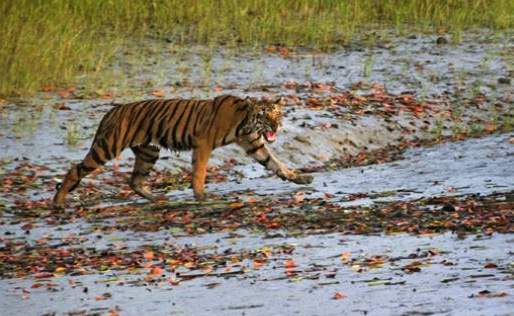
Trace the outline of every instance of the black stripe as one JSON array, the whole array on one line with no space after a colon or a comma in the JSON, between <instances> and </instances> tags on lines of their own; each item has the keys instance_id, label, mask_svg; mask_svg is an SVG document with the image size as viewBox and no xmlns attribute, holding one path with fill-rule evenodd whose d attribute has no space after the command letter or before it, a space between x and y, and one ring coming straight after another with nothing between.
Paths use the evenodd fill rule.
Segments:
<instances>
[{"instance_id":1,"label":"black stripe","mask_svg":"<svg viewBox=\"0 0 514 316\"><path fill-rule=\"evenodd\" d=\"M184 150L185 149L186 149L191 145L187 143L186 135L188 135L188 125L189 127L191 117L195 109L196 102L193 102L192 105L189 106L189 104L187 105L191 108L191 109L187 118L186 122L184 126L184 130L181 138L183 146L185 146Z\"/></svg>"},{"instance_id":2,"label":"black stripe","mask_svg":"<svg viewBox=\"0 0 514 316\"><path fill-rule=\"evenodd\" d=\"M231 97L230 95L226 95L228 96L219 97L219 101L218 98L214 100L213 106L216 107L214 111L213 117L210 123L209 122L209 126L207 129L210 131L216 119L219 109L223 106L223 102Z\"/></svg>"},{"instance_id":3,"label":"black stripe","mask_svg":"<svg viewBox=\"0 0 514 316\"><path fill-rule=\"evenodd\" d=\"M238 125L236 129L236 136L239 137L240 135L240 130L242 129L243 125L245 125L248 119L248 114L247 117L246 115Z\"/></svg>"},{"instance_id":4,"label":"black stripe","mask_svg":"<svg viewBox=\"0 0 514 316\"><path fill-rule=\"evenodd\" d=\"M145 100L140 102L134 106L130 115L130 121L137 120L141 114L142 111L146 110L146 106L156 101L154 100ZM137 108L139 105L139 109Z\"/></svg>"},{"instance_id":5,"label":"black stripe","mask_svg":"<svg viewBox=\"0 0 514 316\"><path fill-rule=\"evenodd\" d=\"M264 147L264 144L262 144L259 146L248 150L245 152L249 155L252 155L256 153L259 150Z\"/></svg>"},{"instance_id":6,"label":"black stripe","mask_svg":"<svg viewBox=\"0 0 514 316\"><path fill-rule=\"evenodd\" d=\"M140 122L136 128L135 127L135 132L134 137L137 136L137 135L145 123L149 121L149 117L151 116L147 112L144 118L141 118ZM154 108L150 110L152 114L155 110L155 108L160 108L157 106L157 103L161 102L163 100L154 100L150 102L145 106L143 107L145 108L149 107L150 108L154 107ZM139 117L141 113L139 113L138 116Z\"/></svg>"},{"instance_id":7,"label":"black stripe","mask_svg":"<svg viewBox=\"0 0 514 316\"><path fill-rule=\"evenodd\" d=\"M134 155L135 153L136 157L146 162L153 163L158 160L159 156L159 153L155 151L148 147L140 148L142 147L133 147ZM149 152L145 151L144 149L147 149L151 151Z\"/></svg>"},{"instance_id":8,"label":"black stripe","mask_svg":"<svg viewBox=\"0 0 514 316\"><path fill-rule=\"evenodd\" d=\"M122 140L122 146L127 143L128 140L131 144L133 139L127 139L129 134L133 129L132 130L132 125L137 118L139 118L140 115L143 110L145 110L145 106L150 103L154 101L155 100L144 100L146 101L141 101L130 105L130 111L131 111L128 115L128 126ZM121 116L119 120L123 120L123 116ZM140 106L140 109L133 109L137 107ZM137 110L137 115L136 113Z\"/></svg>"},{"instance_id":9,"label":"black stripe","mask_svg":"<svg viewBox=\"0 0 514 316\"><path fill-rule=\"evenodd\" d=\"M85 163L81 163L77 165L77 171L79 178L81 178L95 170L97 169L94 167L88 167L83 164Z\"/></svg>"},{"instance_id":10,"label":"black stripe","mask_svg":"<svg viewBox=\"0 0 514 316\"><path fill-rule=\"evenodd\" d=\"M83 164L80 164L80 168L86 172L89 173L97 169L98 168L92 167L88 167Z\"/></svg>"},{"instance_id":11,"label":"black stripe","mask_svg":"<svg viewBox=\"0 0 514 316\"><path fill-rule=\"evenodd\" d=\"M202 105L202 109L200 111L197 116L197 119L195 123L194 130L194 136L197 136L198 134L198 125L199 123L204 121L204 112L210 108L209 103L209 102L202 101L200 104Z\"/></svg>"},{"instance_id":12,"label":"black stripe","mask_svg":"<svg viewBox=\"0 0 514 316\"><path fill-rule=\"evenodd\" d=\"M99 144L104 153L105 157L107 160L108 161L114 158L112 155L112 154L109 149L109 147L105 138L104 138L100 140Z\"/></svg>"},{"instance_id":13,"label":"black stripe","mask_svg":"<svg viewBox=\"0 0 514 316\"><path fill-rule=\"evenodd\" d=\"M158 157L156 157L145 155L140 155L137 157L147 163L150 163L154 164L158 159Z\"/></svg>"},{"instance_id":14,"label":"black stripe","mask_svg":"<svg viewBox=\"0 0 514 316\"><path fill-rule=\"evenodd\" d=\"M195 147L193 143L193 140L191 135L186 136L188 137L188 143L190 147Z\"/></svg>"},{"instance_id":15,"label":"black stripe","mask_svg":"<svg viewBox=\"0 0 514 316\"><path fill-rule=\"evenodd\" d=\"M267 165L269 162L271 158L271 157L269 154L268 157L263 161L257 160L259 163L265 167L267 167Z\"/></svg>"},{"instance_id":16,"label":"black stripe","mask_svg":"<svg viewBox=\"0 0 514 316\"><path fill-rule=\"evenodd\" d=\"M178 149L180 149L180 145L182 144L178 144L177 141L178 141L176 137L177 130L184 115L187 109L187 106L190 101L187 101L185 105L185 106L184 110L183 110L175 123L174 127L173 125L173 130L171 136L172 136L171 138L173 142L173 148Z\"/></svg>"},{"instance_id":17,"label":"black stripe","mask_svg":"<svg viewBox=\"0 0 514 316\"><path fill-rule=\"evenodd\" d=\"M117 147L116 147L118 135L119 134L119 130L115 130L113 135L112 136L113 141L112 144L111 149L110 149L114 156L116 156L117 152ZM123 142L121 145L122 146L124 146Z\"/></svg>"},{"instance_id":18,"label":"black stripe","mask_svg":"<svg viewBox=\"0 0 514 316\"><path fill-rule=\"evenodd\" d=\"M80 182L77 181L69 190L68 192L71 192L75 190L78 186Z\"/></svg>"},{"instance_id":19,"label":"black stripe","mask_svg":"<svg viewBox=\"0 0 514 316\"><path fill-rule=\"evenodd\" d=\"M154 157L146 153L141 149L137 147L134 147L134 151L137 157L143 159L143 160L147 160L152 158Z\"/></svg>"},{"instance_id":20,"label":"black stripe","mask_svg":"<svg viewBox=\"0 0 514 316\"><path fill-rule=\"evenodd\" d=\"M165 130L163 126L167 124L165 123L170 123L181 104L182 100L176 100L176 101L173 105L173 110L172 112L167 114L162 117L158 127L157 130L157 135L154 135L159 138L159 144L164 147L166 148L170 148L171 146L168 142L168 131L169 131L171 127Z\"/></svg>"},{"instance_id":21,"label":"black stripe","mask_svg":"<svg viewBox=\"0 0 514 316\"><path fill-rule=\"evenodd\" d=\"M230 135L231 131L230 129L229 132L224 136L222 141L222 145L226 145L227 143L227 137Z\"/></svg>"},{"instance_id":22,"label":"black stripe","mask_svg":"<svg viewBox=\"0 0 514 316\"><path fill-rule=\"evenodd\" d=\"M93 160L94 160L97 165L103 165L104 162L102 161L98 155L98 154L95 149L92 149L91 152L91 156Z\"/></svg>"},{"instance_id":23,"label":"black stripe","mask_svg":"<svg viewBox=\"0 0 514 316\"><path fill-rule=\"evenodd\" d=\"M171 143L172 144L168 144L169 149L170 148L175 148L176 150L177 145L177 141L175 135L175 133L180 123L180 121L184 115L184 111L182 110L180 114L180 115L175 122L175 125L171 126L164 132L164 136L162 136L167 138L165 139L170 139ZM180 100L177 104L177 109L185 102L186 106L188 101L184 100ZM171 138L167 136L171 133Z\"/></svg>"},{"instance_id":24,"label":"black stripe","mask_svg":"<svg viewBox=\"0 0 514 316\"><path fill-rule=\"evenodd\" d=\"M242 111L247 111L248 109L248 103L246 102L242 102L245 100L240 100L237 105L236 110L237 112Z\"/></svg>"},{"instance_id":25,"label":"black stripe","mask_svg":"<svg viewBox=\"0 0 514 316\"><path fill-rule=\"evenodd\" d=\"M174 102L174 106L172 112L167 114L162 117L157 130L157 134L156 137L159 137L159 144L167 149L169 146L167 143L167 134L168 130L164 131L163 130L164 126L168 121L168 117L170 121L171 120L175 114L179 107L180 103L181 100L179 100Z\"/></svg>"},{"instance_id":26,"label":"black stripe","mask_svg":"<svg viewBox=\"0 0 514 316\"><path fill-rule=\"evenodd\" d=\"M130 124L132 120L133 111L127 115L128 126L125 132L122 136L122 140L121 142L122 144L126 144L129 132L130 132ZM131 108L140 104L140 102L132 104L128 105L125 105L126 108L133 109ZM120 116L119 121L122 122L124 117L127 116L123 113L121 113Z\"/></svg>"},{"instance_id":27,"label":"black stripe","mask_svg":"<svg viewBox=\"0 0 514 316\"><path fill-rule=\"evenodd\" d=\"M169 105L169 101L171 100L158 100L158 101L163 104L157 105L157 104L153 106L153 109L148 113L147 118L148 120L153 121L156 116L157 118L158 113L166 109Z\"/></svg>"},{"instance_id":28,"label":"black stripe","mask_svg":"<svg viewBox=\"0 0 514 316\"><path fill-rule=\"evenodd\" d=\"M171 113L163 114L171 108L169 107L174 105L174 100L166 100L160 107L158 106L154 106L158 109L156 110L152 110L152 112L148 114L148 119L151 123L152 124L156 124L153 122L161 122L162 124L162 120L167 114ZM153 130L150 127L149 130Z\"/></svg>"},{"instance_id":29,"label":"black stripe","mask_svg":"<svg viewBox=\"0 0 514 316\"><path fill-rule=\"evenodd\" d=\"M251 144L255 142L256 141L261 139L261 135L259 134L257 138L254 139L249 142Z\"/></svg>"},{"instance_id":30,"label":"black stripe","mask_svg":"<svg viewBox=\"0 0 514 316\"><path fill-rule=\"evenodd\" d=\"M132 176L136 176L136 175L145 177L149 175L150 173L150 171L145 171L135 170L132 172Z\"/></svg>"}]
</instances>

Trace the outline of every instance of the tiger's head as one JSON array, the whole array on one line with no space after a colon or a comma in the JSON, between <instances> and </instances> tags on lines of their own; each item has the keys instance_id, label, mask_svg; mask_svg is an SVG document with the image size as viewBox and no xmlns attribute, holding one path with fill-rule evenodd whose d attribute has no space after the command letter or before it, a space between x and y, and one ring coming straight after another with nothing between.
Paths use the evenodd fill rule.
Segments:
<instances>
[{"instance_id":1,"label":"tiger's head","mask_svg":"<svg viewBox=\"0 0 514 316\"><path fill-rule=\"evenodd\" d=\"M276 140L277 134L282 124L283 113L282 108L285 103L284 98L278 98L273 100L266 100L246 99L250 102L251 108L249 120L247 126L249 131L258 133L263 136L268 143L274 142Z\"/></svg>"}]
</instances>

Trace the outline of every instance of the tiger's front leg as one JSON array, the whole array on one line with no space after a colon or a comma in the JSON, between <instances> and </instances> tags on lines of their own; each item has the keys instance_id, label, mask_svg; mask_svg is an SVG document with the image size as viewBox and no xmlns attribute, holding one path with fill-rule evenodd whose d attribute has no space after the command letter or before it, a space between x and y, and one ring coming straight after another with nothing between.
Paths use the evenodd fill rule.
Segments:
<instances>
[{"instance_id":1,"label":"tiger's front leg","mask_svg":"<svg viewBox=\"0 0 514 316\"><path fill-rule=\"evenodd\" d=\"M287 180L299 184L309 184L313 181L313 177L310 175L301 175L290 169L277 158L266 145L264 138L260 135L255 138L256 139L240 142L240 144L245 150L247 154L251 156L267 169L274 173L283 180Z\"/></svg>"},{"instance_id":2,"label":"tiger's front leg","mask_svg":"<svg viewBox=\"0 0 514 316\"><path fill-rule=\"evenodd\" d=\"M205 145L198 147L194 149L192 157L193 169L192 180L192 184L194 195L196 200L201 201L205 200L204 188L207 170L207 164L211 154L212 149Z\"/></svg>"}]
</instances>

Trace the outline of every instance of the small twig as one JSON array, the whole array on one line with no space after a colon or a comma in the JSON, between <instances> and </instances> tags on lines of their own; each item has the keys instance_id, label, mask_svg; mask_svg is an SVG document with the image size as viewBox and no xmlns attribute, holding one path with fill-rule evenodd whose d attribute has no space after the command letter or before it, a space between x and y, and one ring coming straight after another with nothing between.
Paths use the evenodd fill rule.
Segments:
<instances>
[{"instance_id":1,"label":"small twig","mask_svg":"<svg viewBox=\"0 0 514 316\"><path fill-rule=\"evenodd\" d=\"M185 279L191 279L201 277L222 277L234 275L242 274L246 273L242 270L235 270L237 271L217 272L202 273L188 274L182 274L178 275L180 278Z\"/></svg>"},{"instance_id":2,"label":"small twig","mask_svg":"<svg viewBox=\"0 0 514 316\"><path fill-rule=\"evenodd\" d=\"M190 201L182 201L180 202L166 202L161 204L161 203L154 205L151 204L146 206L141 209L144 211L156 211L166 209L171 209L180 207L185 206L217 206L215 205L225 206L229 204L234 203L234 201L210 201L206 202ZM142 203L137 203L140 204Z\"/></svg>"}]
</instances>

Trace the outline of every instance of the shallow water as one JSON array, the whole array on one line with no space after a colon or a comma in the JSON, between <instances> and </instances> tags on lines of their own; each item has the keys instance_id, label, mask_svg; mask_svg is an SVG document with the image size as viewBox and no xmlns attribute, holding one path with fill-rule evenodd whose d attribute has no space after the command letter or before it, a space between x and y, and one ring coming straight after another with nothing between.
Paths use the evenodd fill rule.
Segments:
<instances>
[{"instance_id":1,"label":"shallow water","mask_svg":"<svg viewBox=\"0 0 514 316\"><path fill-rule=\"evenodd\" d=\"M2 309L11 313L33 315L55 312L59 314L72 311L105 312L118 306L122 315L160 315L164 314L181 315L261 315L265 313L271 315L295 314L300 315L334 315L347 314L364 315L411 315L415 314L468 315L474 314L507 315L514 307L510 296L493 298L470 298L481 291L488 290L494 293L505 291L512 295L512 276L507 270L512 261L512 238L508 235L496 235L484 238L472 237L461 240L450 234L422 237L402 235L394 236L343 236L335 234L297 238L264 240L257 236L249 236L237 239L237 243L246 248L261 247L268 243L287 243L295 246L295 253L287 258L296 261L297 277L287 279L283 266L284 258L276 258L273 264L257 270L250 269L244 275L228 278L206 277L186 282L175 287L165 281L155 284L145 284L140 274L127 275L114 273L87 276L54 278L50 281L56 284L50 289L29 289L35 280L0 280L1 303ZM376 267L365 268L360 272L355 271L359 267L342 265L340 258L341 252L350 252L353 257L364 257L374 255L396 257L423 252L428 249L444 253L435 255L424 262L420 272L406 273L399 268L414 260L402 259ZM202 245L223 248L236 246L228 238L213 242L209 236L190 239ZM112 297L104 301L98 301L94 298L106 292L112 293ZM483 269L488 262L496 263L501 269ZM342 292L346 297L340 300L331 299L336 292ZM22 299L22 289L27 289L31 294Z\"/></svg>"},{"instance_id":2,"label":"shallow water","mask_svg":"<svg viewBox=\"0 0 514 316\"><path fill-rule=\"evenodd\" d=\"M145 271L123 272L108 272L84 276L64 276L48 279L52 286L32 289L31 285L42 281L31 278L0 280L1 306L4 311L34 315L53 312L62 313L82 311L105 313L118 306L122 315L149 314L205 315L209 314L238 315L287 314L310 315L336 315L345 314L398 315L428 314L461 315L480 314L507 315L514 307L510 297L512 289L512 235L472 236L462 239L451 233L427 236L397 235L368 236L329 234L289 237L264 238L261 234L240 230L237 234L220 232L190 236L165 230L150 232L117 231L109 233L96 231L97 223L79 222L53 226L38 221L28 236L21 227L23 223L0 226L0 235L5 236L9 232L9 240L25 240L34 245L43 237L56 246L66 239L76 241L76 246L100 249L135 249L144 245L156 246L171 243L181 247L197 247L206 253L222 253L226 251L252 251L275 245L294 245L294 253L287 255L273 255L268 265L256 269L249 260L243 263L244 274L227 277L202 277L173 286L166 280L174 274L165 272L167 277L156 283L144 282ZM367 205L387 200L409 200L433 196L483 194L514 191L512 172L514 165L514 147L508 141L514 134L505 134L407 151L403 160L385 164L339 170L335 172L315 174L316 180L311 187L298 187L273 178L248 179L237 185L230 182L208 186L212 192L222 195L234 190L252 191L251 196L263 195L276 197L292 195L299 189L314 196L335 193L334 200L345 205ZM377 266L359 266L358 260L379 255L390 259ZM422 262L419 272L408 273L401 268L414 261ZM296 264L294 276L287 276L284 260L293 260ZM346 202L348 193L366 192L371 196ZM350 253L355 262L351 265L342 264L341 253ZM170 200L188 198L188 191L170 195ZM476 297L484 289L501 297ZM414 256L430 249L435 253L427 258ZM336 292L344 293L345 298L338 300L332 299ZM96 300L103 293L113 294L105 300ZM499 268L485 269L486 263L493 263ZM372 195L386 191L391 193Z\"/></svg>"},{"instance_id":3,"label":"shallow water","mask_svg":"<svg viewBox=\"0 0 514 316\"><path fill-rule=\"evenodd\" d=\"M225 277L204 276L172 285L175 272L166 271L156 282L146 282L147 269L98 272L80 276L63 275L41 280L33 277L0 279L0 309L4 313L34 315L49 313L64 314L74 312L105 314L118 307L120 315L342 315L509 315L513 309L513 239L511 234L475 234L464 237L449 233L420 236L410 235L345 235L338 233L299 235L277 230L271 232L240 230L189 235L182 230L162 229L158 231L102 230L102 224L113 229L117 219L76 218L62 223L51 222L44 218L29 218L32 228L26 233L26 218L19 217L10 209L0 214L0 248L12 242L23 242L36 247L41 240L59 248L63 241L70 247L131 251L147 246L195 247L201 253L222 254L229 250L249 253L282 245L295 247L292 253L273 253L261 268L248 259L240 263L241 273ZM396 94L410 89L419 98L430 98L448 91L454 95L483 91L489 98L486 106L462 109L462 121L512 113L512 87L496 83L499 76L509 76L509 62L500 52L513 48L512 38L495 39L486 34L464 36L462 44L436 46L434 36L420 36L414 39L394 39L388 48L356 48L323 54L298 50L286 58L273 54L237 53L227 50L213 52L208 58L196 47L179 62L170 57L167 44L156 44L145 65L126 60L115 66L131 80L117 88L141 86L147 79L163 89L166 96L209 97L224 93L261 96L279 94L299 97L301 102L288 109L284 130L272 148L282 160L295 167L321 163L347 152L356 152L362 148L377 149L396 144L405 131L387 129L388 123L377 113L358 115L346 109L350 118L336 117L328 109L314 110L301 107L310 96L323 97L334 92L314 91L298 85L293 89L282 85L286 82L319 82L334 81L335 94L360 81L379 82ZM281 199L303 192L306 198L322 197L341 206L379 206L386 202L408 201L441 196L487 196L497 192L514 192L514 132L406 150L402 159L387 163L315 173L312 185L299 186L271 177L258 165L243 157L242 152L234 146L220 150L211 162L220 165L229 157L241 163L234 168L240 175L206 187L212 193L230 198ZM111 107L110 100L84 100L43 94L27 103L5 105L0 112L0 164L0 177L24 160L50 167L46 172L47 177L60 177L71 162L84 156L100 117ZM418 118L405 112L391 118L399 125L416 127L407 137L428 139L433 136L419 124L421 119L429 121L428 128L442 118L436 114ZM175 168L189 165L190 155L163 152L158 168ZM40 189L37 196L0 193L0 206L10 204L21 195L26 199L50 198L53 192ZM190 200L193 192L186 190L167 193L169 201ZM73 146L66 145L66 134L72 125L78 127L78 143ZM134 197L124 199L104 198L104 205L145 202ZM149 97L147 90L137 95L120 95L115 102ZM368 264L374 255L385 259L382 264ZM419 271L404 268L419 261ZM504 105L504 112L499 112L493 106L496 102ZM296 266L288 270L286 260L292 260ZM87 178L83 184L96 183L94 178ZM338 291L345 298L333 300ZM457 107L451 101L445 111ZM337 124L338 128L324 128L328 124ZM122 166L130 154L121 157ZM212 89L220 84L222 91ZM44 285L33 289L35 283Z\"/></svg>"},{"instance_id":4,"label":"shallow water","mask_svg":"<svg viewBox=\"0 0 514 316\"><path fill-rule=\"evenodd\" d=\"M151 92L157 88L165 97L208 98L227 93L256 96L272 96L277 94L300 98L299 105L312 96L322 97L345 90L360 90L354 86L360 83L378 83L384 85L387 91L397 94L409 91L423 103L447 94L452 95L445 110L458 110L465 126L467 115L484 119L492 119L496 116L514 111L512 85L498 84L498 78L512 76L512 62L508 57L514 46L511 36L500 37L484 32L465 34L458 45L436 45L434 36L419 36L410 39L393 37L385 47L355 47L327 53L317 53L299 50L286 57L274 53L248 52L223 49L208 51L201 47L193 47L180 57L172 53L174 45L149 41L142 65L141 56L132 58L120 56L120 63L111 66L121 73L124 81L112 87L119 95L106 99L82 99L73 95L63 98L53 93L42 93L30 100L25 100L21 104L4 104L0 111L0 159L28 158L32 160L51 161L54 156L62 156L74 160L81 159L87 151L101 116L112 107L111 102L124 102L152 98ZM380 147L396 141L402 131L389 131L385 122L375 113L358 117L358 121L350 122L325 111L306 111L300 108L291 110L285 122L284 135L279 138L276 148L281 157L297 165L320 159L328 159L319 154L321 148L328 157L342 153L344 149L355 152L355 148L339 142L348 139L360 147ZM296 141L294 136L305 135L305 128L299 128L300 123L315 126L336 123L340 128L323 130L314 129L308 133L312 144ZM480 92L488 98L487 106L468 109L459 98L469 98ZM333 82L333 91L303 89L300 85L287 86L289 82L304 83L316 82L320 83ZM412 118L405 114L392 118L400 126L412 128ZM151 88L124 95L129 86L146 86L152 78ZM185 165L190 159L186 153L174 158L174 165ZM222 161L223 155L232 155L240 152L222 149L213 161ZM68 129L77 128L74 145L68 145ZM438 120L445 121L446 117L442 114L423 118L431 124ZM431 137L425 132L421 132L418 125L413 135L423 138ZM506 106L503 112L491 107L494 103ZM302 156L302 151L305 159L290 157L286 151ZM285 151L281 148L286 144L291 144Z\"/></svg>"}]
</instances>

